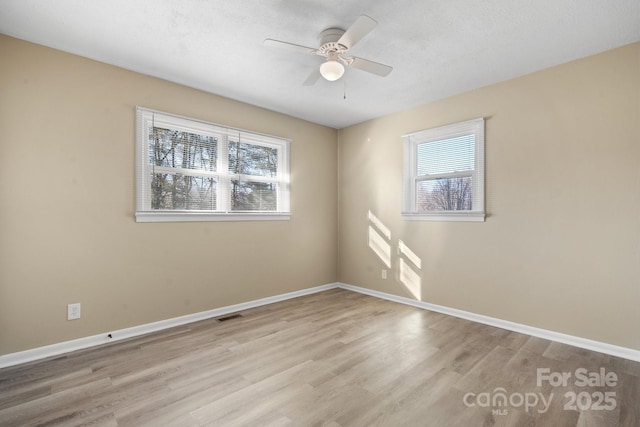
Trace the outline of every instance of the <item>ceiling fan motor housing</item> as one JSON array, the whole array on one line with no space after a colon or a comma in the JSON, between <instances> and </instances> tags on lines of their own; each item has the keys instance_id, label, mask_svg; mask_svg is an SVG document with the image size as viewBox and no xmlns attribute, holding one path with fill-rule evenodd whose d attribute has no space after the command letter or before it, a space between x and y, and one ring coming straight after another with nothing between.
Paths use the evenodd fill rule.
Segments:
<instances>
[{"instance_id":1,"label":"ceiling fan motor housing","mask_svg":"<svg viewBox=\"0 0 640 427\"><path fill-rule=\"evenodd\" d=\"M338 28L330 28L321 32L318 38L320 43L318 51L326 55L333 52L342 53L349 49L345 46L337 43L342 36L346 31Z\"/></svg>"}]
</instances>

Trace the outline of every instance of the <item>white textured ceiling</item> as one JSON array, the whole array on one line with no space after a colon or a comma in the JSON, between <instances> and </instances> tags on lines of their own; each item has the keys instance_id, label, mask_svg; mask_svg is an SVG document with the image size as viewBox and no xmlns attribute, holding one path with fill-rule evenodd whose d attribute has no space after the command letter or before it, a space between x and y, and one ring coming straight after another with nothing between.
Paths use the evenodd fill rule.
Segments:
<instances>
[{"instance_id":1,"label":"white textured ceiling","mask_svg":"<svg viewBox=\"0 0 640 427\"><path fill-rule=\"evenodd\" d=\"M640 0L255 0L0 0L0 32L5 34L287 114L331 127L340 128L627 44L640 40ZM319 81L315 86L307 87L301 84L322 59L316 56L294 53L262 45L265 38L273 38L317 48L317 34L329 27L347 28L364 12L380 24L352 50L351 54L394 66L392 73L383 78L350 68L339 82Z\"/></svg>"}]
</instances>

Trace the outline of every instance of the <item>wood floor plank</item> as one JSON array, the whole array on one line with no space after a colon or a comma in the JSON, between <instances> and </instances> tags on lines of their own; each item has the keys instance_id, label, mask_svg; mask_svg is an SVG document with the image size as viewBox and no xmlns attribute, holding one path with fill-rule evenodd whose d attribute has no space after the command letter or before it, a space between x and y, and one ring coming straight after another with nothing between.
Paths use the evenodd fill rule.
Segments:
<instances>
[{"instance_id":1,"label":"wood floor plank","mask_svg":"<svg viewBox=\"0 0 640 427\"><path fill-rule=\"evenodd\" d=\"M0 426L7 426L281 426L511 426L640 427L640 363L638 363L339 289L332 290L243 311L240 317L224 322L211 319L19 366L0 369ZM577 368L598 373L601 368L615 373L619 380L615 386L586 386L575 383ZM612 393L616 407L604 410L584 406L600 392ZM545 380L538 386L538 368L559 375L568 373L571 378L561 385ZM549 406L524 406L524 399L548 399ZM568 408L570 396L582 393L581 408Z\"/></svg>"}]
</instances>

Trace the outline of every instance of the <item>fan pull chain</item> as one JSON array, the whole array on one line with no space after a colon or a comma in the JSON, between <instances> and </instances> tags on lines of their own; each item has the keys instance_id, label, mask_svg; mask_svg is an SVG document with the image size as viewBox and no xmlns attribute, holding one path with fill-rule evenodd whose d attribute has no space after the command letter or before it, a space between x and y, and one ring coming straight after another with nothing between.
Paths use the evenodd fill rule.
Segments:
<instances>
[{"instance_id":1,"label":"fan pull chain","mask_svg":"<svg viewBox=\"0 0 640 427\"><path fill-rule=\"evenodd\" d=\"M343 99L346 100L346 79L343 79Z\"/></svg>"}]
</instances>

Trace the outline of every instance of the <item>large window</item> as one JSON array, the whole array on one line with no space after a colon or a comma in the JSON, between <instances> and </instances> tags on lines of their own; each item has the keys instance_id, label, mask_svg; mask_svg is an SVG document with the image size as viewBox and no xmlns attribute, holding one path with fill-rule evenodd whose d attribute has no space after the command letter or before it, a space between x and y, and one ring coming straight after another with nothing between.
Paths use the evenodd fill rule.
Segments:
<instances>
[{"instance_id":1,"label":"large window","mask_svg":"<svg viewBox=\"0 0 640 427\"><path fill-rule=\"evenodd\" d=\"M485 216L484 205L484 119L481 118L451 125L421 131L404 136L403 216L407 219L432 220L440 220L483 221Z\"/></svg>"},{"instance_id":2,"label":"large window","mask_svg":"<svg viewBox=\"0 0 640 427\"><path fill-rule=\"evenodd\" d=\"M248 220L285 219L290 218L289 201L289 140L254 133L172 115L138 107L136 111L137 121L137 196L136 220L140 222L171 221Z\"/></svg>"}]
</instances>

